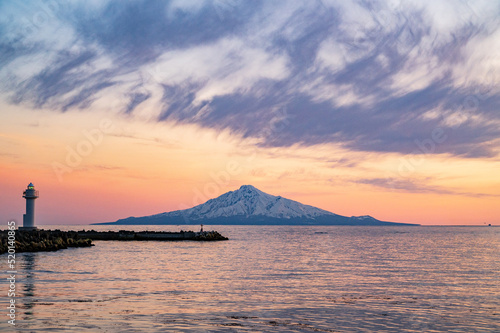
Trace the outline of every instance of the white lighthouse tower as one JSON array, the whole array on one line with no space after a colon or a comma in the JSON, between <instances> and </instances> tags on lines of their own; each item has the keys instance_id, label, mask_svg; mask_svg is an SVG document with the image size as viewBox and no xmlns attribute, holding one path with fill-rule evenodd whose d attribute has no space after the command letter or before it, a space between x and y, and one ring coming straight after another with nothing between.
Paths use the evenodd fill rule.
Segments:
<instances>
[{"instance_id":1,"label":"white lighthouse tower","mask_svg":"<svg viewBox=\"0 0 500 333\"><path fill-rule=\"evenodd\" d=\"M23 193L23 196L26 200L26 212L23 216L23 227L19 229L32 230L36 229L35 224L35 201L39 196L39 191L35 190L34 186L31 182Z\"/></svg>"}]
</instances>

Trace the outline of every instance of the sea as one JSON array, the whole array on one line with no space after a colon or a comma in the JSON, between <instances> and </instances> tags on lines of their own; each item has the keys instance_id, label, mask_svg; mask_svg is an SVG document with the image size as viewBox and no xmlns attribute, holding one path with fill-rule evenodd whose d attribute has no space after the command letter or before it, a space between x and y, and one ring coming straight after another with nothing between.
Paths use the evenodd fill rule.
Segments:
<instances>
[{"instance_id":1,"label":"sea","mask_svg":"<svg viewBox=\"0 0 500 333\"><path fill-rule=\"evenodd\" d=\"M15 305L15 326L8 323L9 286L6 254L0 256L3 276L0 280L1 331L32 332L468 332L500 332L500 227L381 226L205 226L204 230L216 230L228 237L229 241L213 242L175 241L94 241L95 247L66 249L54 252L20 253L16 255ZM41 226L45 229L78 230L153 230L160 231L199 230L199 226L102 226Z\"/></svg>"}]
</instances>

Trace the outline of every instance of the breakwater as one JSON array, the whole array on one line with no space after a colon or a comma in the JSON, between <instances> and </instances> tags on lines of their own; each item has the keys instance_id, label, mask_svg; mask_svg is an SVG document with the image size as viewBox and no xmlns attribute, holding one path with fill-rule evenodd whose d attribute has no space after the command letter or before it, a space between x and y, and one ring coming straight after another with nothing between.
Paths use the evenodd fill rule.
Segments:
<instances>
[{"instance_id":1,"label":"breakwater","mask_svg":"<svg viewBox=\"0 0 500 333\"><path fill-rule=\"evenodd\" d=\"M150 231L142 231L138 232L125 230L115 231L102 231L88 230L72 231L50 230L37 229L28 231L24 230L15 230L15 253L24 252L55 251L72 247L88 247L93 246L92 240L107 241L113 240L118 241L180 241L184 240L199 241L215 241L228 240L228 238L223 236L218 231L206 231L198 232L188 231L172 232ZM9 237L8 230L2 230L0 233L0 254L7 253L9 246Z\"/></svg>"},{"instance_id":2,"label":"breakwater","mask_svg":"<svg viewBox=\"0 0 500 333\"><path fill-rule=\"evenodd\" d=\"M132 240L141 241L153 240L160 241L178 241L182 240L203 241L215 241L228 240L228 238L223 236L218 231L203 231L199 232L187 231L174 232L152 231L143 231L139 232L123 230L117 231L99 231L91 230L87 231L83 230L77 232L79 237L94 240L109 240L132 241Z\"/></svg>"},{"instance_id":3,"label":"breakwater","mask_svg":"<svg viewBox=\"0 0 500 333\"><path fill-rule=\"evenodd\" d=\"M7 253L10 244L11 249L13 244L15 244L15 253L26 252L55 251L62 249L65 249L73 247L88 247L93 246L91 239L85 237L81 237L77 232L71 231L49 230L32 230L28 231L24 230L15 230L14 236L12 236L12 230L10 236L8 230L2 230L0 233L0 254Z\"/></svg>"}]
</instances>

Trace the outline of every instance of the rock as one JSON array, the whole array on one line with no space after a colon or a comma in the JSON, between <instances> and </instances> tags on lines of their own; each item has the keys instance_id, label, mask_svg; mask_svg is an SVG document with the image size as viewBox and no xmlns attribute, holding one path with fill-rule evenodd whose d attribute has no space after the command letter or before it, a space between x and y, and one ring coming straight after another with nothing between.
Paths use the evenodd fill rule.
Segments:
<instances>
[{"instance_id":1,"label":"rock","mask_svg":"<svg viewBox=\"0 0 500 333\"><path fill-rule=\"evenodd\" d=\"M54 251L61 249L65 249L69 247L88 247L93 246L91 239L82 239L78 238L78 234L74 232L65 232L58 230L38 230L24 231L16 230L15 237L15 253L27 252ZM8 252L8 230L0 231L0 254Z\"/></svg>"}]
</instances>

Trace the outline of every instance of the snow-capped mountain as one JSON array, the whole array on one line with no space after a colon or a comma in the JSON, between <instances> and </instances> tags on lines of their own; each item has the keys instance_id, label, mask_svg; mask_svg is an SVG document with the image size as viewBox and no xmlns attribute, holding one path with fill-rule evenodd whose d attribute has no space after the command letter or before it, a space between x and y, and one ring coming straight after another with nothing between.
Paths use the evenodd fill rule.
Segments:
<instances>
[{"instance_id":1,"label":"snow-capped mountain","mask_svg":"<svg viewBox=\"0 0 500 333\"><path fill-rule=\"evenodd\" d=\"M350 217L338 215L334 213L278 196L267 194L250 185L243 185L237 190L228 192L218 197L189 209L169 212L141 217L131 217L106 224L196 224L200 223L207 224L250 224L273 225L376 225L395 224L377 220L370 216Z\"/></svg>"},{"instance_id":2,"label":"snow-capped mountain","mask_svg":"<svg viewBox=\"0 0 500 333\"><path fill-rule=\"evenodd\" d=\"M261 191L251 185L243 185L238 190L228 192L214 199L209 200L205 203L183 211L178 211L164 214L172 214L177 213L190 219L207 219L223 217L242 216L263 216L282 219L301 218L310 219L319 216L336 214L278 196L274 196Z\"/></svg>"}]
</instances>

